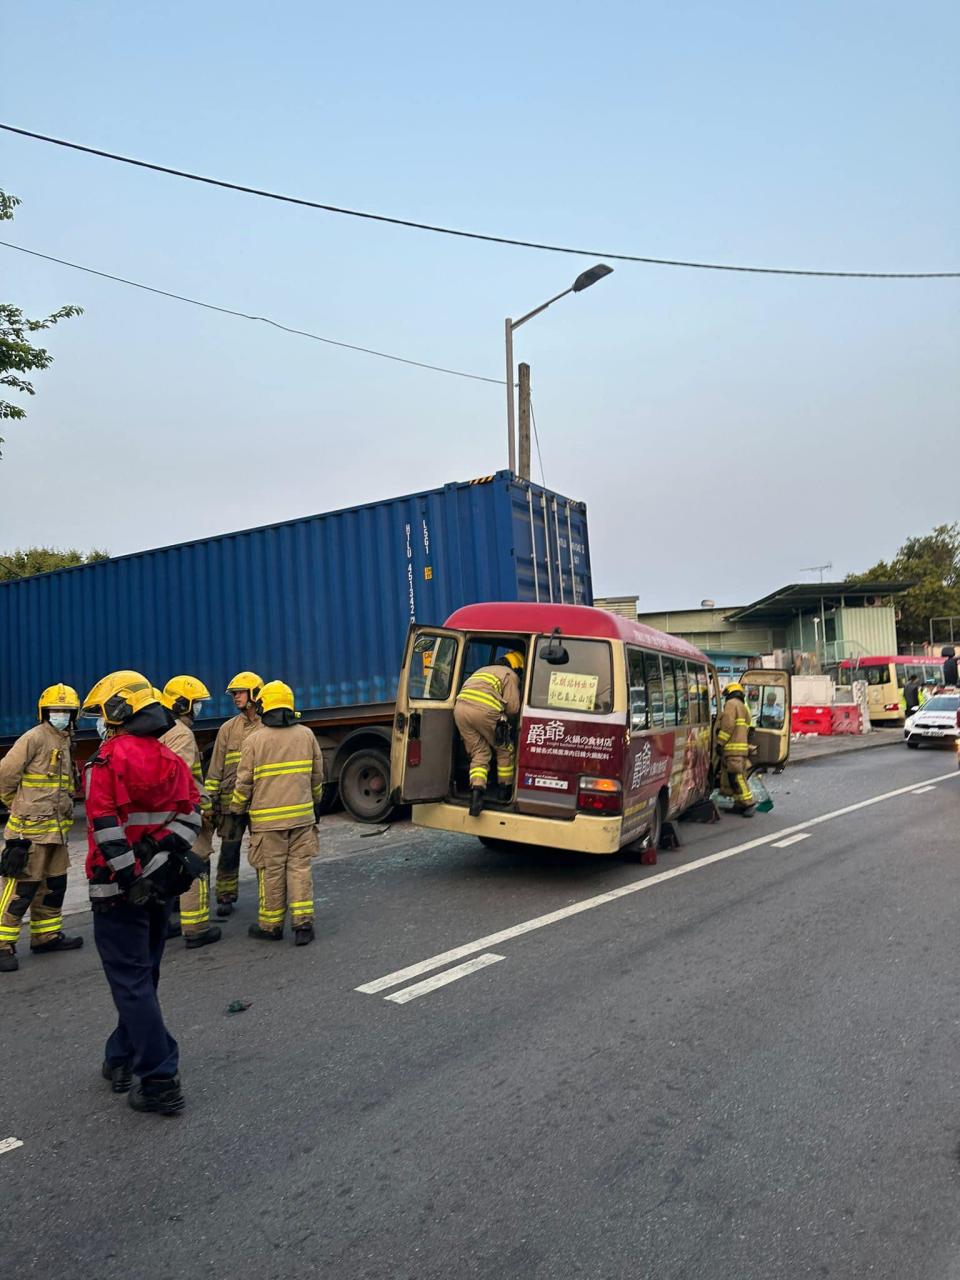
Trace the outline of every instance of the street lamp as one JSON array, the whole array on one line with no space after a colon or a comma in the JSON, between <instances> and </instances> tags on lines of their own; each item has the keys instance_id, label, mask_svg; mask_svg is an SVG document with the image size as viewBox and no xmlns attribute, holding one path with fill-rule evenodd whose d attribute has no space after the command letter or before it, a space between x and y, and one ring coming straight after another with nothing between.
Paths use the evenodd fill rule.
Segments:
<instances>
[{"instance_id":1,"label":"street lamp","mask_svg":"<svg viewBox=\"0 0 960 1280\"><path fill-rule=\"evenodd\" d=\"M555 302L571 293L581 292L612 272L613 268L603 263L599 263L578 275L571 286L516 320L508 317L505 322L506 372L508 439L508 458L510 472L516 472L513 339L514 330L545 310ZM529 472L529 459L525 459L527 465L521 469ZM529 479L528 474L521 477Z\"/></svg>"}]
</instances>

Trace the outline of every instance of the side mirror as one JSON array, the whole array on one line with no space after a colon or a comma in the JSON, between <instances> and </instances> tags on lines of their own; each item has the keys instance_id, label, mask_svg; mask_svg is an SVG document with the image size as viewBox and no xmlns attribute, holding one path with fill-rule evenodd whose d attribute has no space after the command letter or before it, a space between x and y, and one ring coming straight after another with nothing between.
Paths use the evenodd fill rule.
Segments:
<instances>
[{"instance_id":1,"label":"side mirror","mask_svg":"<svg viewBox=\"0 0 960 1280\"><path fill-rule=\"evenodd\" d=\"M569 653L561 643L559 638L560 634L559 628L555 628L546 647L541 648L539 655L544 661L553 666L566 665L569 661Z\"/></svg>"}]
</instances>

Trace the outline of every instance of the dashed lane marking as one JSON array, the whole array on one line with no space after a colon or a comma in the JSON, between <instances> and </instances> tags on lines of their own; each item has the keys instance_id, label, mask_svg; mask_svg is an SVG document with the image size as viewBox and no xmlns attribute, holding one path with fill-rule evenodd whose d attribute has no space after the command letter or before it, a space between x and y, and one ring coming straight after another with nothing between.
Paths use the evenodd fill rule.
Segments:
<instances>
[{"instance_id":1,"label":"dashed lane marking","mask_svg":"<svg viewBox=\"0 0 960 1280\"><path fill-rule=\"evenodd\" d=\"M4 1154L10 1151L23 1146L23 1141L14 1137L10 1137L0 1140L0 1155Z\"/></svg>"},{"instance_id":2,"label":"dashed lane marking","mask_svg":"<svg viewBox=\"0 0 960 1280\"><path fill-rule=\"evenodd\" d=\"M843 807L792 826L694 860L681 866L634 881L602 894L579 901L557 910L525 921L448 950L359 986L354 990L364 994L375 994L479 953L484 952L509 940L546 927L636 893L641 892L751 850L783 840L787 837L894 798L917 791L917 783L913 783ZM960 770L930 778L930 784L960 778Z\"/></svg>"},{"instance_id":3,"label":"dashed lane marking","mask_svg":"<svg viewBox=\"0 0 960 1280\"><path fill-rule=\"evenodd\" d=\"M465 963L435 975L430 978L386 996L385 999L399 1004L403 1004L504 959L504 956L487 952Z\"/></svg>"},{"instance_id":4,"label":"dashed lane marking","mask_svg":"<svg viewBox=\"0 0 960 1280\"><path fill-rule=\"evenodd\" d=\"M773 842L771 847L781 849L788 847L811 837L811 832L800 832L783 840Z\"/></svg>"}]
</instances>

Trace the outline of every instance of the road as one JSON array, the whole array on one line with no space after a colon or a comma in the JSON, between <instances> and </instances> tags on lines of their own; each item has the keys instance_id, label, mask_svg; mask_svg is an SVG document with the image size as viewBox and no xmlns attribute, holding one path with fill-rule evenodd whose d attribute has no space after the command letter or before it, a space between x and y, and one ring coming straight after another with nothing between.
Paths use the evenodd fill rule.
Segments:
<instances>
[{"instance_id":1,"label":"road","mask_svg":"<svg viewBox=\"0 0 960 1280\"><path fill-rule=\"evenodd\" d=\"M97 1075L111 1008L84 916L73 920L89 938L82 953L25 960L2 987L5 1100L0 1128L3 1259L8 1276L101 1280L335 1277L339 1280L626 1278L887 1277L909 1280L960 1276L960 962L958 944L960 780L951 753L890 748L808 763L770 783L777 807L768 815L681 828L683 849L661 855L657 866L485 850L475 842L401 826L369 838L340 823L324 827L328 855L316 868L319 942L305 950L250 941L251 889L223 944L191 954L172 944L161 987L168 1021L181 1043L187 1110L175 1120L134 1114ZM417 995L418 986L484 957L483 967ZM246 1013L225 1013L234 998L252 1001Z\"/></svg>"}]
</instances>

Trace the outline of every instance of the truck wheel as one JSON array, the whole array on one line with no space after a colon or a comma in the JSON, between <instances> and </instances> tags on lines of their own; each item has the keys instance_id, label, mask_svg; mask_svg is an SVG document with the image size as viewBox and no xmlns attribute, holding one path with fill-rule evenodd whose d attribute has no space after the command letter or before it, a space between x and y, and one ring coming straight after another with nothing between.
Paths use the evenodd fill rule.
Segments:
<instances>
[{"instance_id":1,"label":"truck wheel","mask_svg":"<svg viewBox=\"0 0 960 1280\"><path fill-rule=\"evenodd\" d=\"M335 782L324 783L320 797L315 803L319 808L320 815L328 814L334 810L338 799L338 784Z\"/></svg>"},{"instance_id":2,"label":"truck wheel","mask_svg":"<svg viewBox=\"0 0 960 1280\"><path fill-rule=\"evenodd\" d=\"M357 751L346 759L341 769L339 780L340 797L345 809L355 820L365 823L379 823L389 820L395 808L390 798L390 762L386 754L373 748L366 748Z\"/></svg>"}]
</instances>

